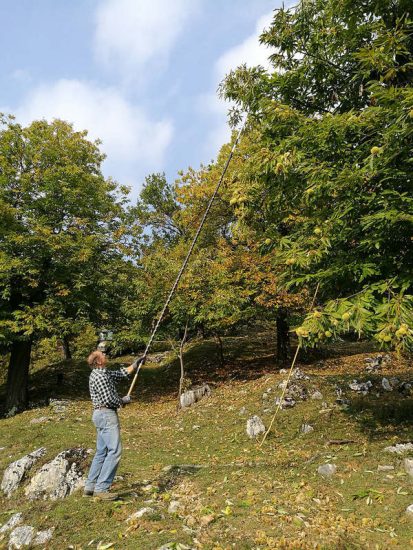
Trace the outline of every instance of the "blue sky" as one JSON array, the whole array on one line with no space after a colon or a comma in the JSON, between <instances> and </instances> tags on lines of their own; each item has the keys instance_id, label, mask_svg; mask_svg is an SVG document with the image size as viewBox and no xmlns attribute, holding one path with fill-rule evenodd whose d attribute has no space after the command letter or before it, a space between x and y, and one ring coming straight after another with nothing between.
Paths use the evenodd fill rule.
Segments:
<instances>
[{"instance_id":1,"label":"blue sky","mask_svg":"<svg viewBox=\"0 0 413 550\"><path fill-rule=\"evenodd\" d=\"M216 89L223 76L232 68L242 63L266 65L269 52L258 43L259 32L271 21L271 12L281 4L278 0L0 0L0 18L2 22L0 72L0 112L14 114L23 125L40 118L62 118L73 123L76 129L87 129L91 138L100 138L107 157L104 166L104 174L132 187L132 197L136 197L147 173L165 171L169 179L175 179L178 170L208 162L215 157L219 147L229 136L226 120L227 105L217 98Z\"/></svg>"}]
</instances>

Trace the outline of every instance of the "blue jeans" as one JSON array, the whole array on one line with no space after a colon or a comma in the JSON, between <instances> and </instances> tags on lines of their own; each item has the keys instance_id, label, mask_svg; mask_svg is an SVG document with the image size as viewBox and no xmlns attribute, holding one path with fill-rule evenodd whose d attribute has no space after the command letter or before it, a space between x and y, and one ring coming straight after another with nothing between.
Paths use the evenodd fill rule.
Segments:
<instances>
[{"instance_id":1,"label":"blue jeans","mask_svg":"<svg viewBox=\"0 0 413 550\"><path fill-rule=\"evenodd\" d=\"M92 462L87 480L85 486L85 491L93 491L96 493L108 491L112 485L121 456L122 449L120 435L120 428L118 416L116 410L106 409L96 409L93 413L92 419L97 429L97 435L96 452Z\"/></svg>"}]
</instances>

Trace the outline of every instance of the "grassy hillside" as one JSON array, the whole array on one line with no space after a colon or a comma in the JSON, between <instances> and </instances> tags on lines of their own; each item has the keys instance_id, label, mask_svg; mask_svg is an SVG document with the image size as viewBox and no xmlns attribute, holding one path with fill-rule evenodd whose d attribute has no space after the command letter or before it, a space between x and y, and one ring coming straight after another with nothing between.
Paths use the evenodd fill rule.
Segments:
<instances>
[{"instance_id":1,"label":"grassy hillside","mask_svg":"<svg viewBox=\"0 0 413 550\"><path fill-rule=\"evenodd\" d=\"M120 412L124 452L115 489L122 493L123 501L114 503L99 503L76 494L57 502L25 500L22 489L11 499L0 499L0 523L4 523L12 511L23 511L25 523L40 529L56 528L50 548L95 548L112 542L114 549L155 549L169 542L181 543L191 548L219 549L312 548L406 548L413 544L413 522L406 517L405 508L413 502L413 483L404 470L402 457L384 451L385 446L412 440L413 399L396 391L386 393L381 387L382 376L397 376L401 381L411 378L408 362L395 357L375 375L367 373L364 359L378 354L354 344L344 344L298 366L311 379L297 382L311 393L319 389L323 399L299 400L294 408L280 411L271 434L261 449L246 436L247 417L257 413L268 427L274 408L274 397L282 392L278 385L287 377L275 369L269 334L259 334L253 337L232 338L224 341L229 365L225 368L216 367L217 354L213 342L204 342L193 346L186 354L188 373L193 382L207 381L212 387L212 395L188 410L176 412L177 362L150 363L144 368L135 392L136 401ZM84 364L73 362L36 372L32 377L34 400L45 396L70 399L66 413L54 413L51 407L41 406L9 419L0 419L0 474L11 461L41 446L48 447L42 464L64 449L76 446L93 447L95 434L90 420L91 406L86 392L88 371ZM350 390L347 383L354 379L372 381L375 389L364 397ZM321 478L316 469L324 463L336 463L337 473L330 479ZM346 408L336 403L335 384L341 385L350 403ZM145 506L154 510L133 522L125 522L130 515ZM306 434L301 432L303 422L313 426L314 432ZM176 512L167 512L172 500L180 503ZM64 369L63 386L58 385L58 373ZM32 419L49 417L44 423L32 424ZM113 363L122 363L130 358L120 358ZM383 471L378 465L395 467Z\"/></svg>"}]
</instances>

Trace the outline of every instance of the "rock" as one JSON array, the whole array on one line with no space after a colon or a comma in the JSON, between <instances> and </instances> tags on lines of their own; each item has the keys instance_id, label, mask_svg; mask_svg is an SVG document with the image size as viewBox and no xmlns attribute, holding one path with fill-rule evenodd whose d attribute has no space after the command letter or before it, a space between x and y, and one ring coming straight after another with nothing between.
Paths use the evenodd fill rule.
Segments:
<instances>
[{"instance_id":1,"label":"rock","mask_svg":"<svg viewBox=\"0 0 413 550\"><path fill-rule=\"evenodd\" d=\"M239 415L243 415L247 413L247 409L244 407L242 407L239 412Z\"/></svg>"},{"instance_id":2,"label":"rock","mask_svg":"<svg viewBox=\"0 0 413 550\"><path fill-rule=\"evenodd\" d=\"M149 507L145 507L132 514L132 515L127 518L126 522L131 522L142 517L147 514L151 514L156 512L155 511L153 508Z\"/></svg>"},{"instance_id":3,"label":"rock","mask_svg":"<svg viewBox=\"0 0 413 550\"><path fill-rule=\"evenodd\" d=\"M206 527L207 526L215 520L215 516L213 514L209 514L207 515L201 516L200 520L200 524L202 527Z\"/></svg>"},{"instance_id":4,"label":"rock","mask_svg":"<svg viewBox=\"0 0 413 550\"><path fill-rule=\"evenodd\" d=\"M13 407L5 413L5 418L10 418L14 416L18 413L18 408L15 406Z\"/></svg>"},{"instance_id":5,"label":"rock","mask_svg":"<svg viewBox=\"0 0 413 550\"><path fill-rule=\"evenodd\" d=\"M357 380L353 380L349 385L349 388L354 391L363 395L367 395L367 394L370 390L373 384L369 379L367 382L357 382Z\"/></svg>"},{"instance_id":6,"label":"rock","mask_svg":"<svg viewBox=\"0 0 413 550\"><path fill-rule=\"evenodd\" d=\"M199 401L204 397L210 395L211 393L210 387L206 384L196 387L183 393L180 397L180 404L182 408L188 407L194 404Z\"/></svg>"},{"instance_id":7,"label":"rock","mask_svg":"<svg viewBox=\"0 0 413 550\"><path fill-rule=\"evenodd\" d=\"M314 427L310 425L305 423L306 424L302 424L301 428L301 432L305 434L306 434L310 433L314 431Z\"/></svg>"},{"instance_id":8,"label":"rock","mask_svg":"<svg viewBox=\"0 0 413 550\"><path fill-rule=\"evenodd\" d=\"M322 394L318 389L311 394L311 399L316 400L321 400L323 399L323 395Z\"/></svg>"},{"instance_id":9,"label":"rock","mask_svg":"<svg viewBox=\"0 0 413 550\"><path fill-rule=\"evenodd\" d=\"M399 379L395 377L391 377L389 380L389 382L391 386L393 389L398 387L400 383L400 381Z\"/></svg>"},{"instance_id":10,"label":"rock","mask_svg":"<svg viewBox=\"0 0 413 550\"><path fill-rule=\"evenodd\" d=\"M390 392L393 390L392 386L390 384L388 379L384 377L383 376L381 384L384 390Z\"/></svg>"},{"instance_id":11,"label":"rock","mask_svg":"<svg viewBox=\"0 0 413 550\"><path fill-rule=\"evenodd\" d=\"M288 370L283 368L279 370L279 373L282 374L287 374L288 372Z\"/></svg>"},{"instance_id":12,"label":"rock","mask_svg":"<svg viewBox=\"0 0 413 550\"><path fill-rule=\"evenodd\" d=\"M281 389L286 389L288 385L288 384L287 380L285 380L283 381L278 384L278 388Z\"/></svg>"},{"instance_id":13,"label":"rock","mask_svg":"<svg viewBox=\"0 0 413 550\"><path fill-rule=\"evenodd\" d=\"M8 549L10 550L19 549L31 546L32 544L35 533L35 529L31 526L22 525L16 528L12 531L10 536Z\"/></svg>"},{"instance_id":14,"label":"rock","mask_svg":"<svg viewBox=\"0 0 413 550\"><path fill-rule=\"evenodd\" d=\"M413 477L413 459L405 458L404 461L404 468L407 474L411 477Z\"/></svg>"},{"instance_id":15,"label":"rock","mask_svg":"<svg viewBox=\"0 0 413 550\"><path fill-rule=\"evenodd\" d=\"M365 361L367 364L366 371L369 372L373 372L378 370L381 368L383 360L383 356L382 355L378 355L374 358L366 358Z\"/></svg>"},{"instance_id":16,"label":"rock","mask_svg":"<svg viewBox=\"0 0 413 550\"><path fill-rule=\"evenodd\" d=\"M148 360L149 362L158 364L165 360L168 356L169 352L159 352L161 353L151 354L149 357L148 355Z\"/></svg>"},{"instance_id":17,"label":"rock","mask_svg":"<svg viewBox=\"0 0 413 550\"><path fill-rule=\"evenodd\" d=\"M177 513L177 512L181 506L181 504L180 502L176 500L172 500L169 505L168 509L168 513L173 514Z\"/></svg>"},{"instance_id":18,"label":"rock","mask_svg":"<svg viewBox=\"0 0 413 550\"><path fill-rule=\"evenodd\" d=\"M65 412L67 407L71 404L69 400L60 399L62 400L56 399L50 399L49 404L53 409L54 414L55 413L61 413Z\"/></svg>"},{"instance_id":19,"label":"rock","mask_svg":"<svg viewBox=\"0 0 413 550\"><path fill-rule=\"evenodd\" d=\"M42 416L44 417L33 418L30 422L30 424L39 424L44 423L52 419L50 417Z\"/></svg>"},{"instance_id":20,"label":"rock","mask_svg":"<svg viewBox=\"0 0 413 550\"><path fill-rule=\"evenodd\" d=\"M321 476L326 477L331 477L335 474L337 469L336 465L332 464L325 464L318 467L317 471Z\"/></svg>"},{"instance_id":21,"label":"rock","mask_svg":"<svg viewBox=\"0 0 413 550\"><path fill-rule=\"evenodd\" d=\"M402 395L406 397L411 396L412 392L412 384L408 382L405 382L401 383L398 389L398 390Z\"/></svg>"},{"instance_id":22,"label":"rock","mask_svg":"<svg viewBox=\"0 0 413 550\"><path fill-rule=\"evenodd\" d=\"M287 392L288 396L296 399L307 400L308 398L308 391L305 387L298 384L293 384L288 388Z\"/></svg>"},{"instance_id":23,"label":"rock","mask_svg":"<svg viewBox=\"0 0 413 550\"><path fill-rule=\"evenodd\" d=\"M399 444L393 445L395 446L390 446L385 448L384 451L400 455L407 452L413 451L413 443L409 442L410 443Z\"/></svg>"},{"instance_id":24,"label":"rock","mask_svg":"<svg viewBox=\"0 0 413 550\"><path fill-rule=\"evenodd\" d=\"M166 544L165 544L160 547L157 548L157 550L195 550L194 547L190 547L182 543L170 542ZM191 535L192 534L192 530L190 530Z\"/></svg>"},{"instance_id":25,"label":"rock","mask_svg":"<svg viewBox=\"0 0 413 550\"><path fill-rule=\"evenodd\" d=\"M395 469L393 465L378 465L377 470L379 472L393 471Z\"/></svg>"},{"instance_id":26,"label":"rock","mask_svg":"<svg viewBox=\"0 0 413 550\"><path fill-rule=\"evenodd\" d=\"M23 521L23 514L21 513L15 513L15 514L11 516L7 522L0 528L0 534L2 534L12 529Z\"/></svg>"},{"instance_id":27,"label":"rock","mask_svg":"<svg viewBox=\"0 0 413 550\"><path fill-rule=\"evenodd\" d=\"M86 450L82 448L73 448L60 453L50 462L44 465L40 470L31 480L30 484L25 491L26 496L31 499L47 499L56 500L67 496L84 485L83 474L80 463L84 460L87 454Z\"/></svg>"},{"instance_id":28,"label":"rock","mask_svg":"<svg viewBox=\"0 0 413 550\"><path fill-rule=\"evenodd\" d=\"M204 466L196 464L176 464L174 465L169 465L165 466L162 470L165 474L188 475L197 473Z\"/></svg>"},{"instance_id":29,"label":"rock","mask_svg":"<svg viewBox=\"0 0 413 550\"><path fill-rule=\"evenodd\" d=\"M407 514L410 519L413 519L413 504L409 505L406 509L405 513Z\"/></svg>"},{"instance_id":30,"label":"rock","mask_svg":"<svg viewBox=\"0 0 413 550\"><path fill-rule=\"evenodd\" d=\"M265 392L262 394L262 399L264 400L268 399L268 394L269 393Z\"/></svg>"},{"instance_id":31,"label":"rock","mask_svg":"<svg viewBox=\"0 0 413 550\"><path fill-rule=\"evenodd\" d=\"M279 404L281 409L292 408L296 405L296 401L291 397L285 397L281 403L281 401L280 397L278 397L275 399L275 403L278 407Z\"/></svg>"},{"instance_id":32,"label":"rock","mask_svg":"<svg viewBox=\"0 0 413 550\"><path fill-rule=\"evenodd\" d=\"M45 454L46 450L43 446L9 465L5 470L1 484L1 489L9 498L19 485L24 479L27 473L38 460Z\"/></svg>"},{"instance_id":33,"label":"rock","mask_svg":"<svg viewBox=\"0 0 413 550\"><path fill-rule=\"evenodd\" d=\"M295 368L292 374L292 378L296 380L310 380L310 377L302 372L299 368Z\"/></svg>"},{"instance_id":34,"label":"rock","mask_svg":"<svg viewBox=\"0 0 413 550\"><path fill-rule=\"evenodd\" d=\"M43 545L50 541L52 538L54 530L54 527L41 531L38 531L33 541L33 545Z\"/></svg>"},{"instance_id":35,"label":"rock","mask_svg":"<svg viewBox=\"0 0 413 550\"><path fill-rule=\"evenodd\" d=\"M261 419L256 415L247 420L247 426L246 428L247 434L251 439L256 438L259 434L264 433L265 433L265 427Z\"/></svg>"}]
</instances>

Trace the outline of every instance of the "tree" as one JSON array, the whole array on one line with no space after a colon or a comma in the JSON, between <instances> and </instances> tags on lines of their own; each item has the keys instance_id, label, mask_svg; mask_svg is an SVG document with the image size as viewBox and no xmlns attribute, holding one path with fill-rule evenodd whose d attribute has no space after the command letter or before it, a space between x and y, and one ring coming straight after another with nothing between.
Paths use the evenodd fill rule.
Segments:
<instances>
[{"instance_id":1,"label":"tree","mask_svg":"<svg viewBox=\"0 0 413 550\"><path fill-rule=\"evenodd\" d=\"M57 120L52 123L38 121L25 128L4 116L1 120L0 141L0 209L7 223L1 223L0 256L0 325L2 338L11 351L8 371L6 408L23 409L27 402L28 372L32 343L38 336L56 334L64 338L79 332L88 320L100 321L107 315L109 303L114 299L110 289L114 272L121 270L129 240L126 236L124 208L126 189L118 187L113 181L104 179L100 170L103 157L96 142L87 141L86 132L75 132L70 124Z\"/></svg>"},{"instance_id":2,"label":"tree","mask_svg":"<svg viewBox=\"0 0 413 550\"><path fill-rule=\"evenodd\" d=\"M409 349L413 348L412 287L411 263L413 251L410 237L413 213L410 152L412 148L413 120L412 60L413 56L412 24L404 1L350 2L314 1L300 3L296 9L277 10L271 27L262 36L262 41L279 49L272 57L274 72L270 75L259 69L248 70L242 67L228 76L222 87L224 95L251 110L253 121L249 129L252 139L238 186L243 197L243 207L237 216L244 225L255 228L265 250L272 251L274 267L283 273L285 288L314 290L320 282L319 310L308 316L297 332L303 344L329 340L347 331L374 336L382 343ZM342 79L343 68L348 77Z\"/></svg>"}]
</instances>

